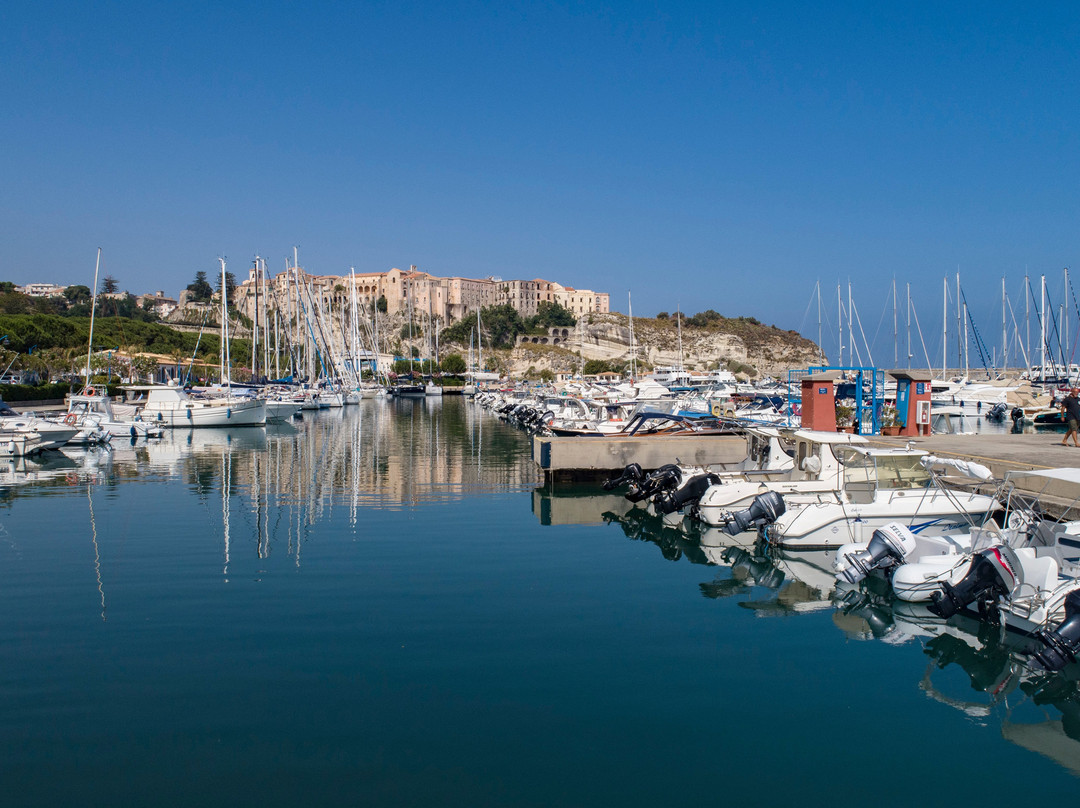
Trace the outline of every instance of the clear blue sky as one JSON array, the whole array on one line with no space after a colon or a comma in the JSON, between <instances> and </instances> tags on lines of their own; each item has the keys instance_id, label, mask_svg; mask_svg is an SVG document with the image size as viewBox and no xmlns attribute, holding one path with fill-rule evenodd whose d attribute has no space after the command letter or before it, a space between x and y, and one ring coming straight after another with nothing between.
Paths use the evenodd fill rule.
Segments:
<instances>
[{"instance_id":1,"label":"clear blue sky","mask_svg":"<svg viewBox=\"0 0 1080 808\"><path fill-rule=\"evenodd\" d=\"M279 272L295 243L305 269L322 274L416 266L437 275L539 277L611 293L613 308L625 311L627 289L634 293L635 314L713 308L727 315L745 314L816 337L816 312L804 313L818 278L835 305L836 283L851 280L866 333L892 330L889 284L911 282L929 350L940 354L941 278L958 270L983 335L998 340L1000 276L1020 309L1022 273L1050 275L1055 302L1061 303L1061 268L1077 265L1079 17L1073 4L831 4L822 9L803 3L450 3L8 3L0 15L0 280L91 284L96 247L104 247L105 269L135 294L160 288L174 294L223 255L241 277L257 251Z\"/></svg>"}]
</instances>

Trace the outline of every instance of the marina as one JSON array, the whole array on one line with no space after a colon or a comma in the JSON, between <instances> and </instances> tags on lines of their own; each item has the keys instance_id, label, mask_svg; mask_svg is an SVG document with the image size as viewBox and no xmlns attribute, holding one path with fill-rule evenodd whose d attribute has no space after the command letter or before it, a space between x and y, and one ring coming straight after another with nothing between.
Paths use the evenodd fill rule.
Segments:
<instances>
[{"instance_id":1,"label":"marina","mask_svg":"<svg viewBox=\"0 0 1080 808\"><path fill-rule=\"evenodd\" d=\"M905 805L922 798L922 783L905 777L880 794L880 773L859 766L836 788L836 744L820 744L822 715L839 744L900 743L906 762L941 784L934 799L1022 799L1035 776L1047 795L1071 793L1080 769L1080 738L1073 727L1080 703L1072 676L1059 677L1051 692L1006 647L984 642L977 623L939 620L867 591L838 590L828 555L779 551L688 523L674 526L615 492L584 484L545 486L526 433L465 397L371 399L276 426L166 431L166 436L15 459L0 471L0 607L0 680L4 782L24 806L72 802L131 803L168 792L168 802L294 804L317 790L321 802L628 805L708 799L720 780L731 799L761 800L757 771L763 750L786 763L806 799L839 804ZM986 759L998 761L992 776L960 781L948 772L977 770Z\"/></svg>"}]
</instances>

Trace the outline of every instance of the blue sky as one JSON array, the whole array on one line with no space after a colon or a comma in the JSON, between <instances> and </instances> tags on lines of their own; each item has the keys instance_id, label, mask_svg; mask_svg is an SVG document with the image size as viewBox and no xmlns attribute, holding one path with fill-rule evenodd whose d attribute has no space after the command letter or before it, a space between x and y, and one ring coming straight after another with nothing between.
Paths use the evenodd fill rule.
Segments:
<instances>
[{"instance_id":1,"label":"blue sky","mask_svg":"<svg viewBox=\"0 0 1080 808\"><path fill-rule=\"evenodd\" d=\"M242 276L258 251L279 272L295 243L309 272L377 271L414 264L436 275L540 277L612 293L613 308L623 310L630 289L637 314L711 309L817 334L816 310L805 314L817 279L835 304L836 284L851 281L865 331L892 332L889 285L910 283L930 354L940 354L941 278L957 271L983 337L1000 341L1000 276L1020 310L1022 275L1048 273L1052 299L1062 303L1061 269L1075 262L1080 175L1076 160L1080 21L1073 5L940 4L650 3L39 3L8 4L0 16L0 280L91 283L96 247L104 247L105 269L131 291L180 291L200 269L213 273L220 255Z\"/></svg>"}]
</instances>

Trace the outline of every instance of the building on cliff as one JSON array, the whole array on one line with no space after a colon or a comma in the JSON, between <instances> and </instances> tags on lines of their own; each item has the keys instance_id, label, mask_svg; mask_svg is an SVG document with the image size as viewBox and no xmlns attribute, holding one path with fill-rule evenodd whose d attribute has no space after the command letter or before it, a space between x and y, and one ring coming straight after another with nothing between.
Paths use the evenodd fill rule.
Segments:
<instances>
[{"instance_id":1,"label":"building on cliff","mask_svg":"<svg viewBox=\"0 0 1080 808\"><path fill-rule=\"evenodd\" d=\"M609 294L578 289L542 279L505 281L499 278L472 279L459 277L438 277L411 267L407 270L393 268L385 272L344 275L314 275L307 273L300 267L292 267L263 282L261 264L249 269L249 277L236 287L233 298L235 304L246 316L253 317L257 287L260 294L268 294L282 305L296 298L296 288L299 280L334 304L334 308L351 300L351 288L354 284L358 304L369 309L385 297L387 313L393 315L411 308L419 315L428 315L448 324L463 318L486 306L510 304L524 317L535 315L542 302L557 303L578 315L609 312Z\"/></svg>"}]
</instances>

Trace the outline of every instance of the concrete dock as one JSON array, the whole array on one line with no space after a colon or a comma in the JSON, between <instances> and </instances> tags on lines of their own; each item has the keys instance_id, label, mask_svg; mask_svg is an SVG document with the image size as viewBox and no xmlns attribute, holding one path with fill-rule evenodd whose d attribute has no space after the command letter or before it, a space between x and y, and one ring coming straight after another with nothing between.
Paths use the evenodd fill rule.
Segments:
<instances>
[{"instance_id":1,"label":"concrete dock","mask_svg":"<svg viewBox=\"0 0 1080 808\"><path fill-rule=\"evenodd\" d=\"M740 463L746 456L746 440L743 435L700 435L622 437L551 437L533 436L532 457L544 475L545 482L601 482L632 463L638 463L644 470L652 470L669 463L679 462L696 466L719 466Z\"/></svg>"},{"instance_id":2,"label":"concrete dock","mask_svg":"<svg viewBox=\"0 0 1080 808\"><path fill-rule=\"evenodd\" d=\"M916 448L939 455L978 462L990 468L996 478L1002 478L1007 471L1018 469L1026 470L1065 467L1080 467L1080 448L1060 445L1064 433L1056 432L1029 433L935 434L927 437L907 438L873 436L868 438L873 444L891 446L904 446L910 443Z\"/></svg>"}]
</instances>

